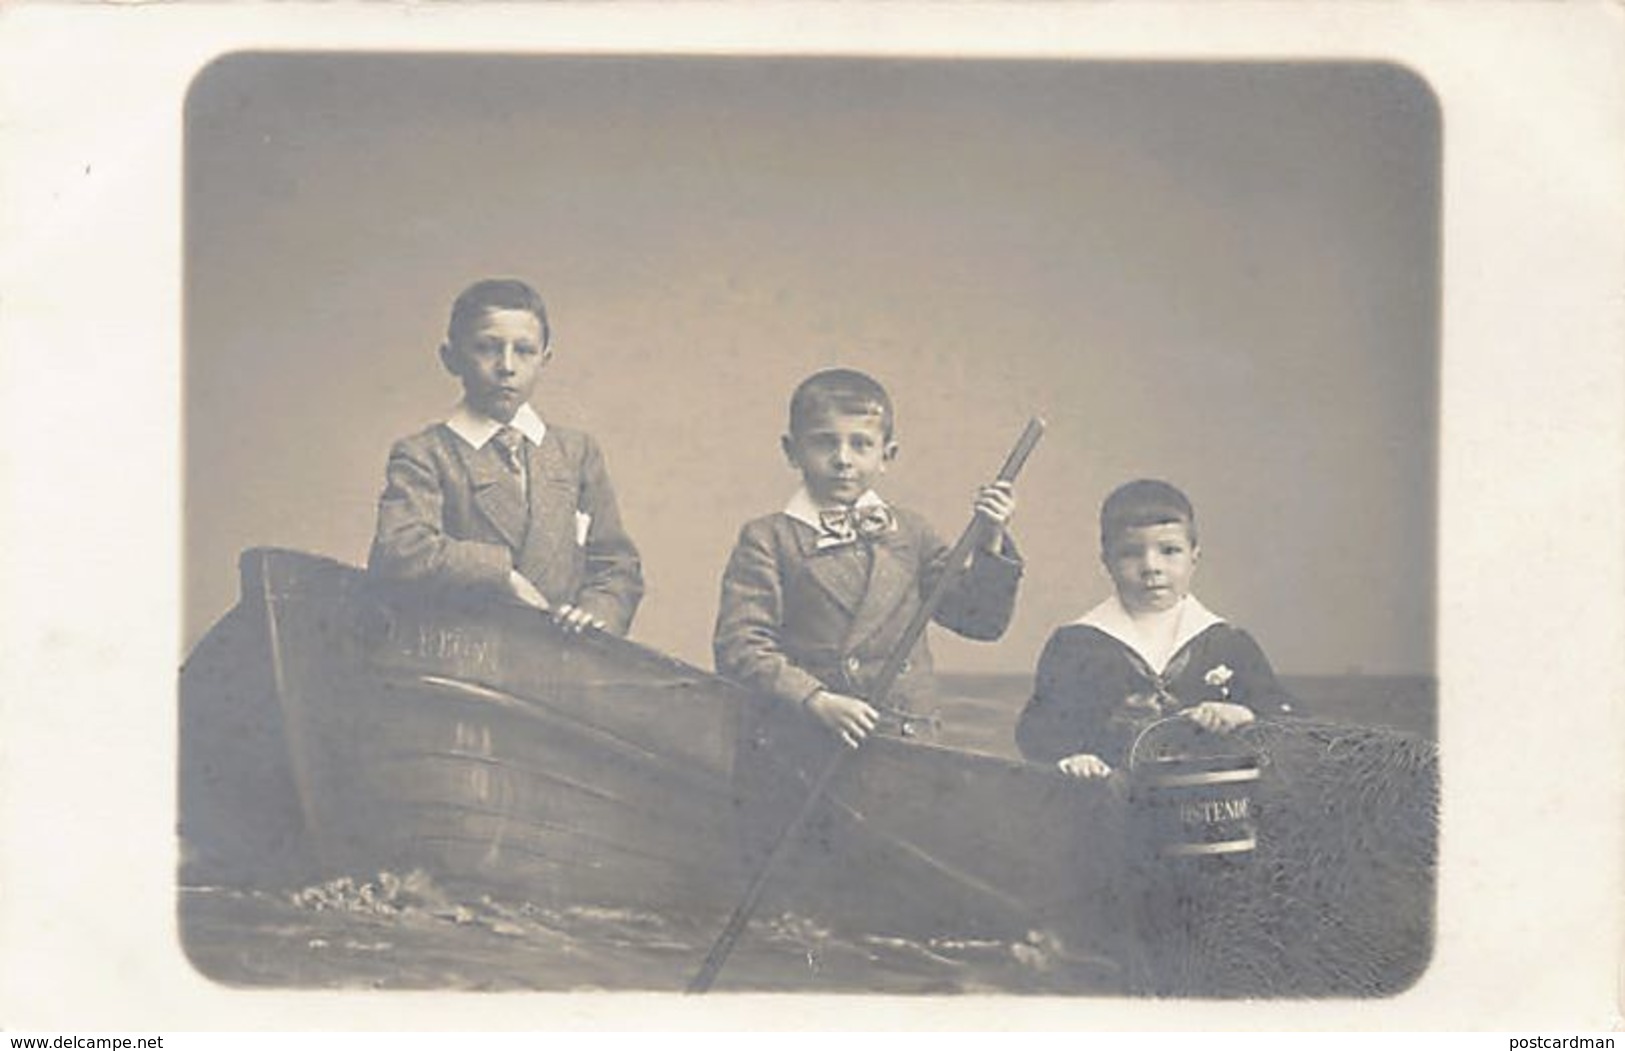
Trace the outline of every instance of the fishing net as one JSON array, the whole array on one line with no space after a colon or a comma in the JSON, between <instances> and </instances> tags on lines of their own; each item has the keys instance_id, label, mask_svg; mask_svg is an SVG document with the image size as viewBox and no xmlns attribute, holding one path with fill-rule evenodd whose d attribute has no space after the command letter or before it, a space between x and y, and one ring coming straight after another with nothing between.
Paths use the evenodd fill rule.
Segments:
<instances>
[{"instance_id":1,"label":"fishing net","mask_svg":"<svg viewBox=\"0 0 1625 1051\"><path fill-rule=\"evenodd\" d=\"M1395 730L1298 721L1250 725L1228 740L1261 758L1261 774L1253 796L1257 849L1229 856L1172 858L1131 850L1125 883L1134 936L1127 954L1139 991L1160 995L1227 996L1382 996L1402 991L1422 973L1431 951L1437 819L1437 752L1433 743Z\"/></svg>"}]
</instances>

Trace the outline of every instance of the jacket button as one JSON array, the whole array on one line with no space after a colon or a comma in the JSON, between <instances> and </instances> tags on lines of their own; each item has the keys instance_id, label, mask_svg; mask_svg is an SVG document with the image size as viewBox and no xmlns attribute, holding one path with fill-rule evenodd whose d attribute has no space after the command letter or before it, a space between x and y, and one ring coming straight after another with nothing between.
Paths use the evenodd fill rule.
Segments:
<instances>
[{"instance_id":1,"label":"jacket button","mask_svg":"<svg viewBox=\"0 0 1625 1051\"><path fill-rule=\"evenodd\" d=\"M845 666L848 672L856 674L860 669L861 665L860 659L855 656L849 656L845 662Z\"/></svg>"},{"instance_id":2,"label":"jacket button","mask_svg":"<svg viewBox=\"0 0 1625 1051\"><path fill-rule=\"evenodd\" d=\"M911 661L905 659L902 663L899 670L899 674L908 674L912 669Z\"/></svg>"}]
</instances>

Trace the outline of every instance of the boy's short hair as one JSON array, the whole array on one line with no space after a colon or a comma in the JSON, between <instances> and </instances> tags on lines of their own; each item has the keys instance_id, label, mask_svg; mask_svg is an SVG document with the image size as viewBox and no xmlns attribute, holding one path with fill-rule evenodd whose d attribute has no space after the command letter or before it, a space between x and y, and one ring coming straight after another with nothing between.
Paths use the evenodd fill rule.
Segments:
<instances>
[{"instance_id":1,"label":"boy's short hair","mask_svg":"<svg viewBox=\"0 0 1625 1051\"><path fill-rule=\"evenodd\" d=\"M544 302L538 293L526 282L512 278L492 278L479 281L466 288L454 301L447 330L448 339L454 342L462 335L470 331L487 310L524 310L536 316L540 324L544 348L550 343L550 328Z\"/></svg>"},{"instance_id":2,"label":"boy's short hair","mask_svg":"<svg viewBox=\"0 0 1625 1051\"><path fill-rule=\"evenodd\" d=\"M845 368L831 368L814 373L799 384L791 398L789 412L789 424L791 435L798 434L819 417L832 411L847 415L877 415L881 417L884 436L889 442L893 432L893 408L888 393L880 383L865 373Z\"/></svg>"},{"instance_id":3,"label":"boy's short hair","mask_svg":"<svg viewBox=\"0 0 1625 1051\"><path fill-rule=\"evenodd\" d=\"M1139 479L1119 486L1102 503L1100 522L1102 550L1108 549L1113 538L1124 530L1173 523L1183 524L1193 545L1197 543L1197 529L1193 506L1184 493L1170 483L1153 479Z\"/></svg>"}]
</instances>

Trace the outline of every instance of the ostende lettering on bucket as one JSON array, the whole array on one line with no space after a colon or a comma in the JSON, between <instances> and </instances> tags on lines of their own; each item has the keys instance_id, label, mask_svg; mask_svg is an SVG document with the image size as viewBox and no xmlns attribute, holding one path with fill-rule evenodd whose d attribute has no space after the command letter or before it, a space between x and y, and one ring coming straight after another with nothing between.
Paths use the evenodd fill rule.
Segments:
<instances>
[{"instance_id":1,"label":"ostende lettering on bucket","mask_svg":"<svg viewBox=\"0 0 1625 1051\"><path fill-rule=\"evenodd\" d=\"M1244 797L1230 799L1210 800L1183 804L1180 809L1181 820L1185 826L1210 825L1246 819L1250 814L1249 798Z\"/></svg>"}]
</instances>

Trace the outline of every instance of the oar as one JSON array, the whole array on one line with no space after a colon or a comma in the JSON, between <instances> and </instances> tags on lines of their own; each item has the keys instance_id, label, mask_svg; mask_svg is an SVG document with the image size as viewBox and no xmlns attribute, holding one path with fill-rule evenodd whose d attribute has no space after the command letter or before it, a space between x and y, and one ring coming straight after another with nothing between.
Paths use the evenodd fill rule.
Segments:
<instances>
[{"instance_id":1,"label":"oar","mask_svg":"<svg viewBox=\"0 0 1625 1051\"><path fill-rule=\"evenodd\" d=\"M770 850L753 875L744 894L703 963L687 987L688 993L703 993L711 987L758 904L769 877L818 806L849 751L841 749L824 766L794 817L781 829ZM920 636L925 631L950 587L965 569L975 546L983 540L988 521L977 513L946 558L944 569L907 626L878 674L867 699L873 707L883 704ZM1045 426L1040 418L1031 419L998 473L996 481L1013 482L1041 437Z\"/></svg>"}]
</instances>

